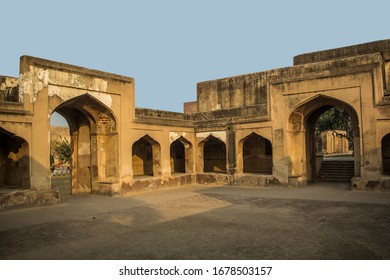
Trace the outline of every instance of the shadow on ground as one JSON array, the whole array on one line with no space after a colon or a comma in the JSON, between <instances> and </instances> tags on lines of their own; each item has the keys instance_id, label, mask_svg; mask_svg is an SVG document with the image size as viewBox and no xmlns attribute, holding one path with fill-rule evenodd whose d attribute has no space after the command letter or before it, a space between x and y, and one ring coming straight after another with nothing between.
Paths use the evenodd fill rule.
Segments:
<instances>
[{"instance_id":1,"label":"shadow on ground","mask_svg":"<svg viewBox=\"0 0 390 280\"><path fill-rule=\"evenodd\" d=\"M389 204L303 199L291 198L290 191L281 189L269 191L264 189L233 187L194 187L134 195L126 198L76 197L64 206L45 207L45 209L4 213L0 213L0 221L17 217L34 216L50 211L55 217L44 222L39 222L26 226L22 224L0 231L0 259L7 259L390 259L390 221ZM282 193L286 197L276 197L278 192Z\"/></svg>"}]
</instances>

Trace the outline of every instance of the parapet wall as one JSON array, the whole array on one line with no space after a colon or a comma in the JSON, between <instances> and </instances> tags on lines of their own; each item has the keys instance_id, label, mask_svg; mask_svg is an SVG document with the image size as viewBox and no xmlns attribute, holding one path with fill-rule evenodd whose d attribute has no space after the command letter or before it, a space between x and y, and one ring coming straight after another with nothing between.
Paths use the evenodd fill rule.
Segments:
<instances>
[{"instance_id":1,"label":"parapet wall","mask_svg":"<svg viewBox=\"0 0 390 280\"><path fill-rule=\"evenodd\" d=\"M303 54L295 56L293 60L295 65L299 65L303 64L323 61L354 56L359 55L374 53L380 53L388 55L390 48L390 40L383 40L367 43L350 46L315 52Z\"/></svg>"},{"instance_id":2,"label":"parapet wall","mask_svg":"<svg viewBox=\"0 0 390 280\"><path fill-rule=\"evenodd\" d=\"M316 79L323 77L338 77L344 75L349 75L366 71L370 71L377 65L382 64L384 69L384 94L380 93L380 99L387 95L390 91L388 88L390 83L390 40L386 40L376 42L301 55L294 58L294 66L255 73L201 82L197 84L198 114L193 114L192 119L197 120L228 119L241 116L242 117L255 116L266 120L269 115L270 99L270 84L281 84L292 81L300 81Z\"/></svg>"},{"instance_id":3,"label":"parapet wall","mask_svg":"<svg viewBox=\"0 0 390 280\"><path fill-rule=\"evenodd\" d=\"M136 116L140 117L141 116L145 116L162 118L175 119L180 120L184 120L186 119L186 115L182 113L167 111L159 110L144 108L136 108L135 110Z\"/></svg>"},{"instance_id":4,"label":"parapet wall","mask_svg":"<svg viewBox=\"0 0 390 280\"><path fill-rule=\"evenodd\" d=\"M243 107L250 106L262 105L267 103L267 74L264 72L259 73L226 78L198 83L197 88L198 112L206 112Z\"/></svg>"}]
</instances>

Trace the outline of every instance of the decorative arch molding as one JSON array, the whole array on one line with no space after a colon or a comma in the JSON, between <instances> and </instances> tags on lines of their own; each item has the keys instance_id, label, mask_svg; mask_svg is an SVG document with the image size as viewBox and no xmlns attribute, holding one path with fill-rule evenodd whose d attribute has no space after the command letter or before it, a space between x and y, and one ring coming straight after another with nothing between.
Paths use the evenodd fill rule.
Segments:
<instances>
[{"instance_id":1,"label":"decorative arch molding","mask_svg":"<svg viewBox=\"0 0 390 280\"><path fill-rule=\"evenodd\" d=\"M196 133L196 138L199 139L199 143L200 142L204 141L210 137L214 137L214 138L218 139L226 144L226 131L215 131L211 132L202 132Z\"/></svg>"},{"instance_id":2,"label":"decorative arch molding","mask_svg":"<svg viewBox=\"0 0 390 280\"><path fill-rule=\"evenodd\" d=\"M257 135L263 138L264 138L272 143L272 140L271 135L266 135L263 133L262 133L255 129L252 129L248 131L241 135L241 139L239 140L239 144L240 143L246 140L249 136L253 135Z\"/></svg>"},{"instance_id":3,"label":"decorative arch molding","mask_svg":"<svg viewBox=\"0 0 390 280\"><path fill-rule=\"evenodd\" d=\"M62 115L68 122L71 127L73 123L78 121L71 117L72 115L72 110L76 110L83 114L90 123L91 128L97 133L100 128L101 132L110 133L115 133L117 129L117 119L113 111L100 101L93 96L88 93L81 95L70 99L57 105L53 111L56 111ZM107 127L110 129L107 132Z\"/></svg>"},{"instance_id":4,"label":"decorative arch molding","mask_svg":"<svg viewBox=\"0 0 390 280\"><path fill-rule=\"evenodd\" d=\"M304 119L303 115L302 108L298 107L300 108L295 109L290 115L289 119L288 120L288 128L289 130L298 131L302 130L304 126L303 123L303 119Z\"/></svg>"},{"instance_id":5,"label":"decorative arch molding","mask_svg":"<svg viewBox=\"0 0 390 280\"><path fill-rule=\"evenodd\" d=\"M171 145L174 141L175 141L179 139L180 141L185 142L191 145L192 145L191 141L187 139L187 133L185 132L175 132L171 131L169 134L169 141Z\"/></svg>"},{"instance_id":6,"label":"decorative arch molding","mask_svg":"<svg viewBox=\"0 0 390 280\"><path fill-rule=\"evenodd\" d=\"M101 104L108 108L112 108L112 96L109 94L104 92L89 90L84 88L70 87L58 85L53 85L49 84L48 87L49 109L49 112L53 112L55 108L59 106L64 103L66 103L71 100L77 98L87 95L89 96Z\"/></svg>"},{"instance_id":7,"label":"decorative arch molding","mask_svg":"<svg viewBox=\"0 0 390 280\"><path fill-rule=\"evenodd\" d=\"M352 105L340 99L338 99L321 94L320 94L301 102L297 105L290 111L288 119L288 128L292 130L299 130L304 127L304 123L311 114L315 112L321 108L328 106L330 108L335 106L347 112L351 119L351 122L354 123L359 124L358 117L358 110ZM298 127L299 129L293 129Z\"/></svg>"}]
</instances>

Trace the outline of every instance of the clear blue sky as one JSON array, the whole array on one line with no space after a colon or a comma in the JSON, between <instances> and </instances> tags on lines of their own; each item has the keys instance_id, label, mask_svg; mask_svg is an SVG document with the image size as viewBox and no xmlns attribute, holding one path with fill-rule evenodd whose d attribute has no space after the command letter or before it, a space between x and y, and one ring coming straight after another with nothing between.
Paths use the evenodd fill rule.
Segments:
<instances>
[{"instance_id":1,"label":"clear blue sky","mask_svg":"<svg viewBox=\"0 0 390 280\"><path fill-rule=\"evenodd\" d=\"M245 1L218 1L208 0L186 1L182 0L148 1L82 1L78 0L56 1L2 1L0 8L1 43L0 62L0 75L19 76L19 57L25 54L132 77L136 80L136 106L182 112L183 102L196 100L196 83L201 81L283 67L292 65L293 56L303 53L390 38L389 17L390 1L344 1L340 0L316 1Z\"/></svg>"}]
</instances>

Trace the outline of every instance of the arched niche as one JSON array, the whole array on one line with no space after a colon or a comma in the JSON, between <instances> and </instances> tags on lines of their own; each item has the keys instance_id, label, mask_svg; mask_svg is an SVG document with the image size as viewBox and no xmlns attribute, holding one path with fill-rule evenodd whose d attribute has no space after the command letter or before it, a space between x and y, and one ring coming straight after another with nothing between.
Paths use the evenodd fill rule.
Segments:
<instances>
[{"instance_id":1,"label":"arched niche","mask_svg":"<svg viewBox=\"0 0 390 280\"><path fill-rule=\"evenodd\" d=\"M6 187L19 188L25 189L30 187L30 169L29 146L27 141L11 132L4 129L0 126L0 186Z\"/></svg>"},{"instance_id":2,"label":"arched niche","mask_svg":"<svg viewBox=\"0 0 390 280\"><path fill-rule=\"evenodd\" d=\"M161 166L160 162L161 154L161 148L159 143L151 137L149 135L145 135L132 144L132 156L133 176L161 176Z\"/></svg>"},{"instance_id":3,"label":"arched niche","mask_svg":"<svg viewBox=\"0 0 390 280\"><path fill-rule=\"evenodd\" d=\"M203 146L203 172L209 172L226 173L227 169L226 164L227 164L226 149L226 144L221 140L211 135L201 142L201 146Z\"/></svg>"},{"instance_id":4,"label":"arched niche","mask_svg":"<svg viewBox=\"0 0 390 280\"><path fill-rule=\"evenodd\" d=\"M381 143L382 165L382 174L388 176L390 176L390 133L389 133L383 137Z\"/></svg>"},{"instance_id":5,"label":"arched niche","mask_svg":"<svg viewBox=\"0 0 390 280\"><path fill-rule=\"evenodd\" d=\"M193 165L192 145L187 139L181 136L170 144L170 151L171 173L192 173Z\"/></svg>"},{"instance_id":6,"label":"arched niche","mask_svg":"<svg viewBox=\"0 0 390 280\"><path fill-rule=\"evenodd\" d=\"M271 174L272 174L272 146L271 142L267 139L255 133L253 133L246 137L242 141L242 155L243 173Z\"/></svg>"}]
</instances>

